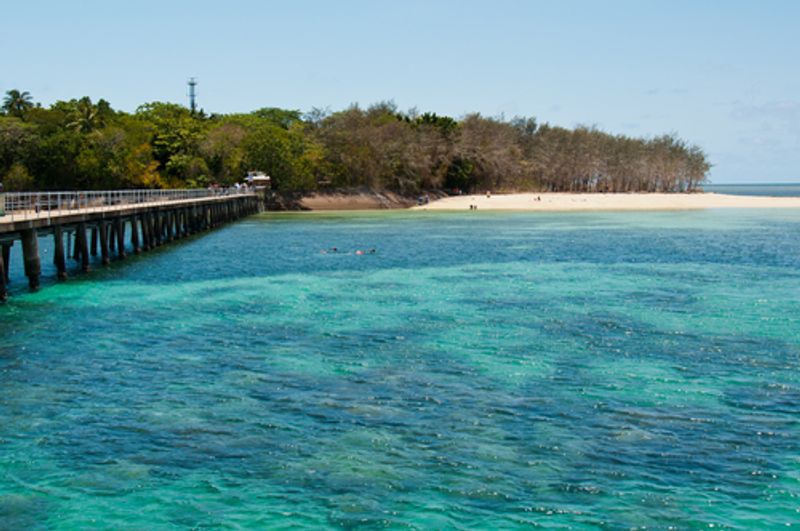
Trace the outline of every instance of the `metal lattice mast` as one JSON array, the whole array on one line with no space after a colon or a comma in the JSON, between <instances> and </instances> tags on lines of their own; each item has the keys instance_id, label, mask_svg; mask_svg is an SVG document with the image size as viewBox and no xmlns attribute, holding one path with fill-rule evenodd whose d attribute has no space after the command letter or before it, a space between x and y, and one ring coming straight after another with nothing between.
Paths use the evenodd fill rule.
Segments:
<instances>
[{"instance_id":1,"label":"metal lattice mast","mask_svg":"<svg viewBox=\"0 0 800 531\"><path fill-rule=\"evenodd\" d=\"M198 84L195 77L191 77L188 82L189 89L190 109L192 114L195 114L196 110L196 91L195 89Z\"/></svg>"}]
</instances>

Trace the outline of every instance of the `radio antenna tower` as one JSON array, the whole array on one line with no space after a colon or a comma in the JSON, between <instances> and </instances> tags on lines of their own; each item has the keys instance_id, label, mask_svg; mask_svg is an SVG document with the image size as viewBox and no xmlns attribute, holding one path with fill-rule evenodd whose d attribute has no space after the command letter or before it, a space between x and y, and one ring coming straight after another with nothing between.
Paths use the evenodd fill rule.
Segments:
<instances>
[{"instance_id":1,"label":"radio antenna tower","mask_svg":"<svg viewBox=\"0 0 800 531\"><path fill-rule=\"evenodd\" d=\"M190 109L192 114L196 114L196 91L195 89L198 84L195 77L191 77L188 82L189 89Z\"/></svg>"}]
</instances>

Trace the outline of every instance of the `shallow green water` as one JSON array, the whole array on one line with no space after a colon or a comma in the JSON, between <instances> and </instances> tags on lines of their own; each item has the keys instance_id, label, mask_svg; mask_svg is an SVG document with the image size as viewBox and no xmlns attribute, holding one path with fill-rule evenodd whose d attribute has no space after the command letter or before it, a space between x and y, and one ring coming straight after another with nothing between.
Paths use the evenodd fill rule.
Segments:
<instances>
[{"instance_id":1,"label":"shallow green water","mask_svg":"<svg viewBox=\"0 0 800 531\"><path fill-rule=\"evenodd\" d=\"M591 214L426 214L278 215L257 217L28 295L17 276L11 302L0 309L0 528L170 528L189 527L267 528L312 527L481 528L620 528L775 527L800 522L800 211L778 210ZM356 255L355 250L372 248L376 254ZM339 253L319 253L335 245Z\"/></svg>"}]
</instances>

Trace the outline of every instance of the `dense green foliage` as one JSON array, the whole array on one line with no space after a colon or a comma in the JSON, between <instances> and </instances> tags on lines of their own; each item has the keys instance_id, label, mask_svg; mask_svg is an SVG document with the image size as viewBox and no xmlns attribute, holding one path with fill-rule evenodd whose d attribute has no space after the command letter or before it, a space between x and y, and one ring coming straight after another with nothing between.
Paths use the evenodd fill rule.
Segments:
<instances>
[{"instance_id":1,"label":"dense green foliage","mask_svg":"<svg viewBox=\"0 0 800 531\"><path fill-rule=\"evenodd\" d=\"M0 178L8 190L47 189L100 189L154 187L204 187L214 183L225 186L241 180L249 169L271 174L276 190L306 191L365 186L410 194L424 190L499 191L691 191L704 181L710 166L702 150L670 135L647 139L613 135L591 128L568 129L535 122L534 118L499 119L470 114L458 120L432 113L399 112L392 103L381 103L362 110L357 105L333 114L316 110L304 116L298 111L266 108L247 114L217 115L193 114L181 105L157 102L142 105L132 114L113 110L105 99L94 103L88 98L57 102L47 109L34 104L28 92L7 91L0 117Z\"/></svg>"}]
</instances>

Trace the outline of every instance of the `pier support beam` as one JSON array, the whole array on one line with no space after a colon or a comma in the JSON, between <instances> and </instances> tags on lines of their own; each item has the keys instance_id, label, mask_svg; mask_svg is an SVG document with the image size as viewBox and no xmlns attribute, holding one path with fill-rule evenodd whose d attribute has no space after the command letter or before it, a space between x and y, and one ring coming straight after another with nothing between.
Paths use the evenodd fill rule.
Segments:
<instances>
[{"instance_id":1,"label":"pier support beam","mask_svg":"<svg viewBox=\"0 0 800 531\"><path fill-rule=\"evenodd\" d=\"M141 251L141 247L140 243L139 232L137 222L137 216L134 215L131 219L131 238L132 242L133 250L135 254L139 254Z\"/></svg>"},{"instance_id":2,"label":"pier support beam","mask_svg":"<svg viewBox=\"0 0 800 531\"><path fill-rule=\"evenodd\" d=\"M116 253L116 243L117 241L115 227L116 229L116 224L112 221L107 224L108 238L109 249L111 254Z\"/></svg>"},{"instance_id":3,"label":"pier support beam","mask_svg":"<svg viewBox=\"0 0 800 531\"><path fill-rule=\"evenodd\" d=\"M98 248L98 231L97 227L91 227L91 243L90 248L91 256L96 257L98 253L97 254Z\"/></svg>"},{"instance_id":4,"label":"pier support beam","mask_svg":"<svg viewBox=\"0 0 800 531\"><path fill-rule=\"evenodd\" d=\"M161 245L161 236L159 232L159 215L157 212L149 214L149 222L151 230L152 238L152 243L153 247L157 247Z\"/></svg>"},{"instance_id":5,"label":"pier support beam","mask_svg":"<svg viewBox=\"0 0 800 531\"><path fill-rule=\"evenodd\" d=\"M159 226L160 236L162 243L166 243L169 241L168 236L168 212L163 212L159 214Z\"/></svg>"},{"instance_id":6,"label":"pier support beam","mask_svg":"<svg viewBox=\"0 0 800 531\"><path fill-rule=\"evenodd\" d=\"M164 241L167 243L172 241L171 235L170 224L170 212L168 211L162 214L162 224L164 237Z\"/></svg>"},{"instance_id":7,"label":"pier support beam","mask_svg":"<svg viewBox=\"0 0 800 531\"><path fill-rule=\"evenodd\" d=\"M100 221L99 226L99 235L101 255L102 265L108 265L110 262L108 240L109 242L108 233L108 225L106 221Z\"/></svg>"},{"instance_id":8,"label":"pier support beam","mask_svg":"<svg viewBox=\"0 0 800 531\"><path fill-rule=\"evenodd\" d=\"M151 244L154 249L160 245L160 241L158 232L157 227L157 213L148 213L148 226L151 236Z\"/></svg>"},{"instance_id":9,"label":"pier support beam","mask_svg":"<svg viewBox=\"0 0 800 531\"><path fill-rule=\"evenodd\" d=\"M143 246L144 250L148 251L152 249L152 240L149 228L147 222L147 214L143 213L139 218L142 234Z\"/></svg>"},{"instance_id":10,"label":"pier support beam","mask_svg":"<svg viewBox=\"0 0 800 531\"><path fill-rule=\"evenodd\" d=\"M57 272L57 276L59 280L67 280L66 263L63 235L63 229L59 224L53 227L54 237L54 262Z\"/></svg>"},{"instance_id":11,"label":"pier support beam","mask_svg":"<svg viewBox=\"0 0 800 531\"><path fill-rule=\"evenodd\" d=\"M7 292L5 262L1 254L0 256L0 303L7 301Z\"/></svg>"},{"instance_id":12,"label":"pier support beam","mask_svg":"<svg viewBox=\"0 0 800 531\"><path fill-rule=\"evenodd\" d=\"M76 247L78 247L80 255L81 268L83 272L88 272L90 269L90 261L89 248L87 234L87 228L85 223L79 223L77 228L76 237Z\"/></svg>"},{"instance_id":13,"label":"pier support beam","mask_svg":"<svg viewBox=\"0 0 800 531\"><path fill-rule=\"evenodd\" d=\"M179 238L183 238L187 236L186 218L186 209L179 209L177 214L177 218L179 231Z\"/></svg>"},{"instance_id":14,"label":"pier support beam","mask_svg":"<svg viewBox=\"0 0 800 531\"><path fill-rule=\"evenodd\" d=\"M5 265L5 281L8 285L10 278L9 280L10 260L10 250L13 245L13 242L2 244L2 259Z\"/></svg>"},{"instance_id":15,"label":"pier support beam","mask_svg":"<svg viewBox=\"0 0 800 531\"><path fill-rule=\"evenodd\" d=\"M115 219L115 230L117 238L117 245L118 257L123 260L126 256L125 247L125 221L120 217Z\"/></svg>"},{"instance_id":16,"label":"pier support beam","mask_svg":"<svg viewBox=\"0 0 800 531\"><path fill-rule=\"evenodd\" d=\"M162 219L162 214L158 211L153 214L154 232L156 236L155 240L156 242L156 246L161 246L164 242L164 237Z\"/></svg>"},{"instance_id":17,"label":"pier support beam","mask_svg":"<svg viewBox=\"0 0 800 531\"><path fill-rule=\"evenodd\" d=\"M37 233L35 229L26 229L21 232L25 275L27 276L30 290L34 291L38 289L40 285L41 265L39 253Z\"/></svg>"},{"instance_id":18,"label":"pier support beam","mask_svg":"<svg viewBox=\"0 0 800 531\"><path fill-rule=\"evenodd\" d=\"M174 241L176 232L175 228L176 226L175 215L175 211L170 211L166 214L167 226L167 240L171 242Z\"/></svg>"},{"instance_id":19,"label":"pier support beam","mask_svg":"<svg viewBox=\"0 0 800 531\"><path fill-rule=\"evenodd\" d=\"M74 261L79 262L80 260L80 247L78 244L78 239L77 228L75 231L75 235L73 244L72 248L71 257Z\"/></svg>"}]
</instances>

